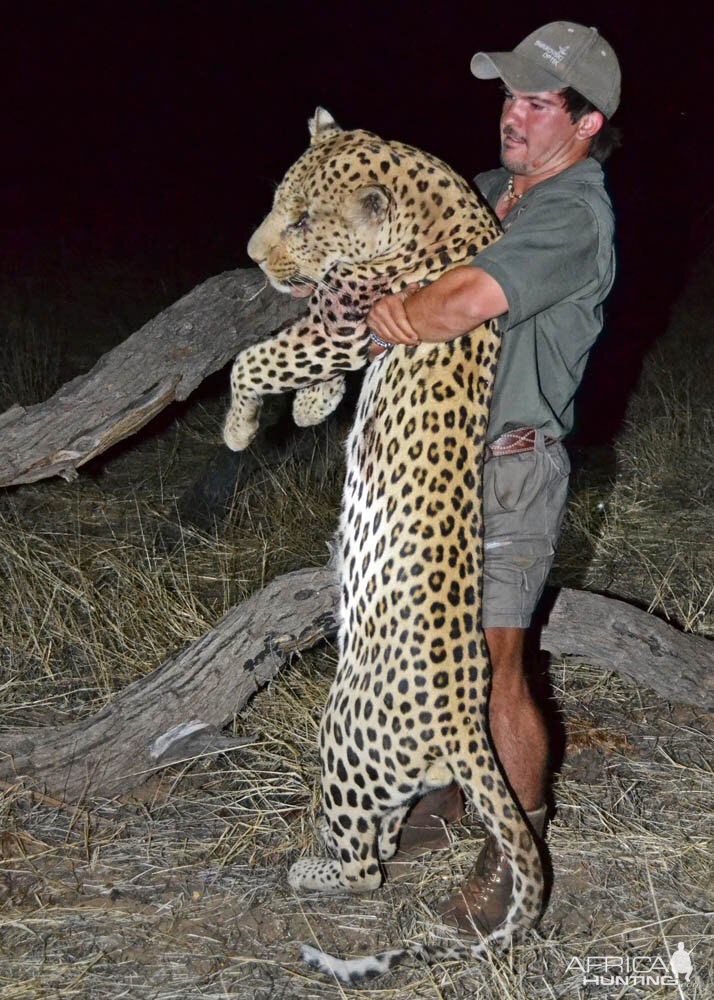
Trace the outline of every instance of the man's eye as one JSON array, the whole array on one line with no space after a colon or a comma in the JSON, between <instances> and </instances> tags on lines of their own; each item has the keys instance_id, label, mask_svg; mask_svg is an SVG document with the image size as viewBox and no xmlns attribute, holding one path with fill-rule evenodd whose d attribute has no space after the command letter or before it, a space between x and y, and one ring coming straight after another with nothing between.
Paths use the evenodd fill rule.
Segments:
<instances>
[{"instance_id":1,"label":"man's eye","mask_svg":"<svg viewBox=\"0 0 714 1000\"><path fill-rule=\"evenodd\" d=\"M535 110L540 110L544 109L545 106L536 102L531 101L531 107Z\"/></svg>"},{"instance_id":2,"label":"man's eye","mask_svg":"<svg viewBox=\"0 0 714 1000\"><path fill-rule=\"evenodd\" d=\"M308 212L303 212L295 222L291 224L291 229L301 230L307 227L308 219Z\"/></svg>"}]
</instances>

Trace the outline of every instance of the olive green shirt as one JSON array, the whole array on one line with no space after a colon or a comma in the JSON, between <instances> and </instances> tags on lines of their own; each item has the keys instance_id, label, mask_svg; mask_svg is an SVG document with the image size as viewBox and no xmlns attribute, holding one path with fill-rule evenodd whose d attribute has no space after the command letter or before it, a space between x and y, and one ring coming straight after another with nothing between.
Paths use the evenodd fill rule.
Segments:
<instances>
[{"instance_id":1,"label":"olive green shirt","mask_svg":"<svg viewBox=\"0 0 714 1000\"><path fill-rule=\"evenodd\" d=\"M504 236L481 251L473 263L497 280L508 302L508 312L498 319L503 338L492 403L488 436L490 442L507 430L522 426L535 427L554 439L561 439L573 428L574 397L582 378L590 350L603 326L602 304L611 288L615 274L613 209L605 188L602 167L590 156L529 189L503 219ZM474 182L493 209L506 188L510 172L501 168L479 174Z\"/></svg>"}]
</instances>

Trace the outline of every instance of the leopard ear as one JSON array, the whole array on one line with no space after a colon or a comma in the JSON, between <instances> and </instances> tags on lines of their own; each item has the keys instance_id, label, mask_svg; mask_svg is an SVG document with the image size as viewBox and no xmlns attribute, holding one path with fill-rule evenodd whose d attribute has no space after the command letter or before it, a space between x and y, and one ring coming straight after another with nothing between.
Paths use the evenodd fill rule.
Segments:
<instances>
[{"instance_id":1,"label":"leopard ear","mask_svg":"<svg viewBox=\"0 0 714 1000\"><path fill-rule=\"evenodd\" d=\"M320 142L327 138L331 137L333 132L342 130L328 111L322 107L318 106L313 116L308 121L308 125L312 144Z\"/></svg>"},{"instance_id":2,"label":"leopard ear","mask_svg":"<svg viewBox=\"0 0 714 1000\"><path fill-rule=\"evenodd\" d=\"M392 197L388 189L382 185L373 184L363 186L353 193L345 213L348 219L355 225L380 225L385 219L388 213Z\"/></svg>"}]
</instances>

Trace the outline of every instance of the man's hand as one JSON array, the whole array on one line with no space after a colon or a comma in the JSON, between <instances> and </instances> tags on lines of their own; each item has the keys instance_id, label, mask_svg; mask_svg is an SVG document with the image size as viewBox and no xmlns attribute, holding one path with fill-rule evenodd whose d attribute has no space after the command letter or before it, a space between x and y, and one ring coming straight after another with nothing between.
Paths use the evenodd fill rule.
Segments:
<instances>
[{"instance_id":1,"label":"man's hand","mask_svg":"<svg viewBox=\"0 0 714 1000\"><path fill-rule=\"evenodd\" d=\"M367 316L367 325L372 330L382 339L390 343L412 345L419 343L419 337L409 321L404 304L409 298L419 290L419 285L415 283L408 286L403 291L387 295L374 304Z\"/></svg>"},{"instance_id":2,"label":"man's hand","mask_svg":"<svg viewBox=\"0 0 714 1000\"><path fill-rule=\"evenodd\" d=\"M417 334L411 325L407 316L404 302L419 290L419 285L415 283L408 286L400 292L384 296L374 304L367 316L367 326L381 339L391 344L398 344L415 345L420 342ZM386 349L373 342L370 348L370 361Z\"/></svg>"}]
</instances>

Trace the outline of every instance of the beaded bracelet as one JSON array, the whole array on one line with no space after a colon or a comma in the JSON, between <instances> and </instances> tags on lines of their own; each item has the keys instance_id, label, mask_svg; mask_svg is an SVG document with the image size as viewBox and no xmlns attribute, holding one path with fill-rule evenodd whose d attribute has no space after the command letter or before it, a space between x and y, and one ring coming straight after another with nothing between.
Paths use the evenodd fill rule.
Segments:
<instances>
[{"instance_id":1,"label":"beaded bracelet","mask_svg":"<svg viewBox=\"0 0 714 1000\"><path fill-rule=\"evenodd\" d=\"M389 348L393 346L393 344L385 341L378 336L375 332L370 329L368 331L369 335L373 341L375 343L381 347L385 348Z\"/></svg>"}]
</instances>

